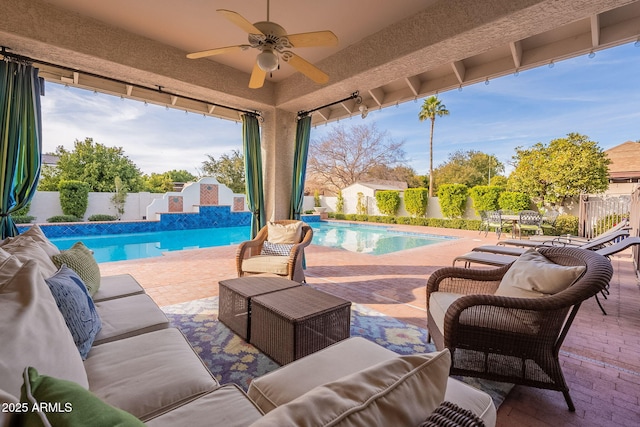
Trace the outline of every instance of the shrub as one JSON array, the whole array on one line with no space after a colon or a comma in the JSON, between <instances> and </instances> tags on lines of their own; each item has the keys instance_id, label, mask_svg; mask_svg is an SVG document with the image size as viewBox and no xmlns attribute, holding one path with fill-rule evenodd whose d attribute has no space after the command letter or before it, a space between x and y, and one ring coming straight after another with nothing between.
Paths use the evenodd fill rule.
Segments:
<instances>
[{"instance_id":1,"label":"shrub","mask_svg":"<svg viewBox=\"0 0 640 427\"><path fill-rule=\"evenodd\" d=\"M555 231L557 235L567 234L576 235L578 234L579 217L572 215L559 215L556 221L555 226Z\"/></svg>"},{"instance_id":2,"label":"shrub","mask_svg":"<svg viewBox=\"0 0 640 427\"><path fill-rule=\"evenodd\" d=\"M424 188L409 188L404 191L404 198L405 210L411 215L415 217L425 216L428 203L428 189Z\"/></svg>"},{"instance_id":3,"label":"shrub","mask_svg":"<svg viewBox=\"0 0 640 427\"><path fill-rule=\"evenodd\" d=\"M464 214L468 191L467 186L462 184L442 184L438 190L438 196L442 213L445 218L459 218Z\"/></svg>"},{"instance_id":4,"label":"shrub","mask_svg":"<svg viewBox=\"0 0 640 427\"><path fill-rule=\"evenodd\" d=\"M82 219L72 215L56 215L58 216L54 216L47 219L47 222L53 223L64 222L78 222Z\"/></svg>"},{"instance_id":5,"label":"shrub","mask_svg":"<svg viewBox=\"0 0 640 427\"><path fill-rule=\"evenodd\" d=\"M336 201L336 207L335 205L336 212L341 214L344 213L344 198L341 190L339 190Z\"/></svg>"},{"instance_id":6,"label":"shrub","mask_svg":"<svg viewBox=\"0 0 640 427\"><path fill-rule=\"evenodd\" d=\"M11 217L15 224L27 224L32 222L35 218L34 216L24 215L17 215L11 214Z\"/></svg>"},{"instance_id":7,"label":"shrub","mask_svg":"<svg viewBox=\"0 0 640 427\"><path fill-rule=\"evenodd\" d=\"M504 187L492 186L478 185L473 187L469 190L469 194L473 202L473 207L476 214L479 215L481 211L497 211L500 207L498 201L501 193L504 192Z\"/></svg>"},{"instance_id":8,"label":"shrub","mask_svg":"<svg viewBox=\"0 0 640 427\"><path fill-rule=\"evenodd\" d=\"M315 190L314 193L314 207L321 207L321 202L320 195L318 190Z\"/></svg>"},{"instance_id":9,"label":"shrub","mask_svg":"<svg viewBox=\"0 0 640 427\"><path fill-rule=\"evenodd\" d=\"M114 177L115 192L111 198L112 203L113 203L117 213L117 219L121 218L125 211L125 206L128 194L128 189L119 176Z\"/></svg>"},{"instance_id":10,"label":"shrub","mask_svg":"<svg viewBox=\"0 0 640 427\"><path fill-rule=\"evenodd\" d=\"M59 193L61 207L64 214L78 218L82 218L87 210L88 202L89 185L81 181L71 180L66 181L61 181L59 185Z\"/></svg>"},{"instance_id":11,"label":"shrub","mask_svg":"<svg viewBox=\"0 0 640 427\"><path fill-rule=\"evenodd\" d=\"M118 218L116 216L107 214L95 214L90 216L89 215L88 221L114 221Z\"/></svg>"},{"instance_id":12,"label":"shrub","mask_svg":"<svg viewBox=\"0 0 640 427\"><path fill-rule=\"evenodd\" d=\"M368 211L367 205L366 205L364 193L358 191L357 195L357 199L356 210L357 214L362 215L367 215Z\"/></svg>"},{"instance_id":13,"label":"shrub","mask_svg":"<svg viewBox=\"0 0 640 427\"><path fill-rule=\"evenodd\" d=\"M391 216L395 216L400 206L400 198L399 191L395 190L388 190L384 191L377 191L375 194L377 206L378 210L385 215Z\"/></svg>"},{"instance_id":14,"label":"shrub","mask_svg":"<svg viewBox=\"0 0 640 427\"><path fill-rule=\"evenodd\" d=\"M500 195L498 201L500 209L512 211L517 212L530 209L531 203L531 199L527 194L519 192L504 191Z\"/></svg>"},{"instance_id":15,"label":"shrub","mask_svg":"<svg viewBox=\"0 0 640 427\"><path fill-rule=\"evenodd\" d=\"M28 203L22 208L15 211L11 213L11 215L15 222L17 217L27 217L30 209L31 202Z\"/></svg>"},{"instance_id":16,"label":"shrub","mask_svg":"<svg viewBox=\"0 0 640 427\"><path fill-rule=\"evenodd\" d=\"M347 214L333 214L332 218L339 219L344 219L354 221L360 221L386 223L392 223L408 225L427 226L443 228L450 228L472 230L479 230L481 221L480 220L454 219L427 218L423 217L399 217Z\"/></svg>"}]
</instances>

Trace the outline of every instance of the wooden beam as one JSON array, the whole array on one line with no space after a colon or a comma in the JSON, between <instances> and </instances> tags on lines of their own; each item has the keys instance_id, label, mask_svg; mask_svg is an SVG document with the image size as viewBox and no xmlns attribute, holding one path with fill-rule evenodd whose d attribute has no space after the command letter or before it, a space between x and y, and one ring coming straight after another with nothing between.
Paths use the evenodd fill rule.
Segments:
<instances>
[{"instance_id":1,"label":"wooden beam","mask_svg":"<svg viewBox=\"0 0 640 427\"><path fill-rule=\"evenodd\" d=\"M380 87L369 90L369 92L374 100L377 104L378 106L382 106L383 102L384 102L385 94L383 90Z\"/></svg>"},{"instance_id":2,"label":"wooden beam","mask_svg":"<svg viewBox=\"0 0 640 427\"><path fill-rule=\"evenodd\" d=\"M455 61L451 63L453 70L460 84L464 83L466 68L463 62L461 61Z\"/></svg>"},{"instance_id":3,"label":"wooden beam","mask_svg":"<svg viewBox=\"0 0 640 427\"><path fill-rule=\"evenodd\" d=\"M517 69L520 68L522 60L522 46L520 41L510 42L510 48L515 68Z\"/></svg>"},{"instance_id":4,"label":"wooden beam","mask_svg":"<svg viewBox=\"0 0 640 427\"><path fill-rule=\"evenodd\" d=\"M599 15L594 15L590 17L591 29L592 47L597 48L600 44L600 22Z\"/></svg>"},{"instance_id":5,"label":"wooden beam","mask_svg":"<svg viewBox=\"0 0 640 427\"><path fill-rule=\"evenodd\" d=\"M421 83L420 79L416 76L405 77L405 81L410 89L414 95L414 96L418 96Z\"/></svg>"}]
</instances>

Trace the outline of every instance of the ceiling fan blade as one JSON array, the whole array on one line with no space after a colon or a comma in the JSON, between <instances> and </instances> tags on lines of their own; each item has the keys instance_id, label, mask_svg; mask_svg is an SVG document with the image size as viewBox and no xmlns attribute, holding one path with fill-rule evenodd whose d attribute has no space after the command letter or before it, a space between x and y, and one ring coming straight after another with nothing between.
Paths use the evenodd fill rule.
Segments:
<instances>
[{"instance_id":1,"label":"ceiling fan blade","mask_svg":"<svg viewBox=\"0 0 640 427\"><path fill-rule=\"evenodd\" d=\"M251 47L250 45L237 45L235 46L231 46L212 49L187 54L187 58L192 59L196 59L216 55L237 51L241 50L245 50Z\"/></svg>"},{"instance_id":2,"label":"ceiling fan blade","mask_svg":"<svg viewBox=\"0 0 640 427\"><path fill-rule=\"evenodd\" d=\"M249 88L254 89L261 88L263 85L266 78L267 73L258 66L257 61L254 65L249 84Z\"/></svg>"},{"instance_id":3,"label":"ceiling fan blade","mask_svg":"<svg viewBox=\"0 0 640 427\"><path fill-rule=\"evenodd\" d=\"M315 66L294 53L289 51L285 51L282 55L283 59L299 71L312 80L317 83L324 84L329 81L329 76L325 73Z\"/></svg>"},{"instance_id":4,"label":"ceiling fan blade","mask_svg":"<svg viewBox=\"0 0 640 427\"><path fill-rule=\"evenodd\" d=\"M292 34L286 36L294 48L295 47L309 47L332 46L336 46L338 43L338 38L333 32L326 30L328 31L322 31Z\"/></svg>"},{"instance_id":5,"label":"ceiling fan blade","mask_svg":"<svg viewBox=\"0 0 640 427\"><path fill-rule=\"evenodd\" d=\"M250 34L264 34L250 22L243 17L239 14L233 11L222 9L218 9L217 12L221 13L227 19L234 24L242 29L246 32Z\"/></svg>"}]
</instances>

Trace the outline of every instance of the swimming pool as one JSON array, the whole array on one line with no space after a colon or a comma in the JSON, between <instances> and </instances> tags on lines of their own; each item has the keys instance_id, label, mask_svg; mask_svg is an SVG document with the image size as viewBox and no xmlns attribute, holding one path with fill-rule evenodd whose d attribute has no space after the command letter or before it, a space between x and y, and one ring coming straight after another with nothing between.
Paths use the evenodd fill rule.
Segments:
<instances>
[{"instance_id":1,"label":"swimming pool","mask_svg":"<svg viewBox=\"0 0 640 427\"><path fill-rule=\"evenodd\" d=\"M236 245L248 239L250 228L246 226L234 227L198 229L157 232L61 238L52 238L51 241L61 250L67 249L80 240L93 251L97 262L105 262L146 258L160 256L163 252L221 246ZM310 224L314 230L313 244L345 249L350 251L378 255L441 242L453 237L401 232L384 226L339 223L335 222L316 222Z\"/></svg>"}]
</instances>

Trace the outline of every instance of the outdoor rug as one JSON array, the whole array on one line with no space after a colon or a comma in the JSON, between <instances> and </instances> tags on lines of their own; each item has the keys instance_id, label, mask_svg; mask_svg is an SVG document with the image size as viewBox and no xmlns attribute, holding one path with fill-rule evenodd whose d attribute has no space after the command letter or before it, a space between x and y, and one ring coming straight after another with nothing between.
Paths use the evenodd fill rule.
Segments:
<instances>
[{"instance_id":1,"label":"outdoor rug","mask_svg":"<svg viewBox=\"0 0 640 427\"><path fill-rule=\"evenodd\" d=\"M162 307L172 325L181 330L212 373L221 384L234 382L246 391L252 378L261 376L279 367L277 363L235 334L217 319L218 309L218 297L212 297L174 305ZM435 351L433 344L427 343L427 330L405 323L359 304L352 304L351 335L363 337L400 354L422 353ZM461 380L490 394L497 409L514 385L473 378L462 377Z\"/></svg>"}]
</instances>

